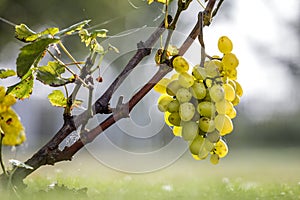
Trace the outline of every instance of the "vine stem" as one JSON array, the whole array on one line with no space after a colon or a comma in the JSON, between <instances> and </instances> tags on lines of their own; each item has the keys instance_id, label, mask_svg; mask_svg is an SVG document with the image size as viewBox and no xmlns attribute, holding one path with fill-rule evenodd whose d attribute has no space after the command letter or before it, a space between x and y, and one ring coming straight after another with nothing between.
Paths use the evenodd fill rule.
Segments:
<instances>
[{"instance_id":1,"label":"vine stem","mask_svg":"<svg viewBox=\"0 0 300 200\"><path fill-rule=\"evenodd\" d=\"M6 177L7 175L7 173L3 162L2 151L2 143L4 136L4 134L0 126L0 161L2 170Z\"/></svg>"}]
</instances>

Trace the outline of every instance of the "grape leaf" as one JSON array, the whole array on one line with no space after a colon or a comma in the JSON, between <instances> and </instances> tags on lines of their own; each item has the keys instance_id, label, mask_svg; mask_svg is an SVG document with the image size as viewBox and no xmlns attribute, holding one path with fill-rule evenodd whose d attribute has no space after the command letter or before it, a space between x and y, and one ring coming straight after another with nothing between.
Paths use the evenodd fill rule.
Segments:
<instances>
[{"instance_id":1,"label":"grape leaf","mask_svg":"<svg viewBox=\"0 0 300 200\"><path fill-rule=\"evenodd\" d=\"M49 45L53 43L56 43L60 40L56 38L43 38L38 40L37 40L32 43L28 44L21 48L21 51L18 56L17 61L17 74L19 77L23 77L29 70L34 63L38 61L43 57L43 53Z\"/></svg>"},{"instance_id":2,"label":"grape leaf","mask_svg":"<svg viewBox=\"0 0 300 200\"><path fill-rule=\"evenodd\" d=\"M57 87L71 83L75 81L75 77L66 78L62 78L61 75L61 74L65 72L65 66L55 61L52 61L48 62L47 66L43 66L38 68L37 71L37 80L38 80L47 85L49 85L53 87Z\"/></svg>"},{"instance_id":3,"label":"grape leaf","mask_svg":"<svg viewBox=\"0 0 300 200\"><path fill-rule=\"evenodd\" d=\"M11 76L15 76L16 74L16 72L14 70L10 69L0 69L0 79L4 79Z\"/></svg>"},{"instance_id":4,"label":"grape leaf","mask_svg":"<svg viewBox=\"0 0 300 200\"><path fill-rule=\"evenodd\" d=\"M48 96L48 98L50 102L53 106L62 107L66 107L67 105L67 99L62 92L63 91L58 90L57 90L52 91ZM72 108L73 106L77 106L81 105L82 101L80 100L75 100L75 103L74 101Z\"/></svg>"},{"instance_id":5,"label":"grape leaf","mask_svg":"<svg viewBox=\"0 0 300 200\"><path fill-rule=\"evenodd\" d=\"M62 30L56 34L57 36L68 35L72 34L73 32L82 30L84 26L88 24L91 20L84 20L84 21L77 23L67 28Z\"/></svg>"},{"instance_id":6,"label":"grape leaf","mask_svg":"<svg viewBox=\"0 0 300 200\"><path fill-rule=\"evenodd\" d=\"M28 28L25 24L15 25L15 37L21 41L26 42L32 42L43 37L44 36L50 35L53 36L60 31L59 30L59 29L55 27L51 28L48 28L41 32L37 33Z\"/></svg>"},{"instance_id":7,"label":"grape leaf","mask_svg":"<svg viewBox=\"0 0 300 200\"><path fill-rule=\"evenodd\" d=\"M20 82L12 86L8 87L6 94L11 94L15 96L16 98L21 99L29 98L32 93L33 84L34 82L34 78L32 72L32 70L29 70L22 78Z\"/></svg>"},{"instance_id":8,"label":"grape leaf","mask_svg":"<svg viewBox=\"0 0 300 200\"><path fill-rule=\"evenodd\" d=\"M96 37L103 38L107 37L107 34L108 30L106 29L101 29L99 30L95 30L91 32L91 37L94 38L98 38Z\"/></svg>"}]
</instances>

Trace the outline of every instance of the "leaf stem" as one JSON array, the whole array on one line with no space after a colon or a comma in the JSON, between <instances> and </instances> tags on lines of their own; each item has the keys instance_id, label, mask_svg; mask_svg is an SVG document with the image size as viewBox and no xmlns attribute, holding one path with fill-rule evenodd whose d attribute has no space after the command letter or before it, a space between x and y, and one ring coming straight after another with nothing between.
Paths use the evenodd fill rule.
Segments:
<instances>
[{"instance_id":1,"label":"leaf stem","mask_svg":"<svg viewBox=\"0 0 300 200\"><path fill-rule=\"evenodd\" d=\"M60 40L59 43L58 43L62 49L67 55L75 64L80 71L81 69L81 67L75 59L69 52Z\"/></svg>"}]
</instances>

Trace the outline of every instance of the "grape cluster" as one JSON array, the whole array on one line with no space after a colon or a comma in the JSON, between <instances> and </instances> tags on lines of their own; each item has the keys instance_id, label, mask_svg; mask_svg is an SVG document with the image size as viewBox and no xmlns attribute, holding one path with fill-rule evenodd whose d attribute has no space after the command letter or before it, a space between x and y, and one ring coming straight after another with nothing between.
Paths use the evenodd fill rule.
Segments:
<instances>
[{"instance_id":1,"label":"grape cluster","mask_svg":"<svg viewBox=\"0 0 300 200\"><path fill-rule=\"evenodd\" d=\"M219 37L218 48L223 55L222 57L214 56L204 62L204 66L197 65L192 68L192 73L189 73L189 63L181 56L174 56L172 59L172 65L176 72L171 78L164 78L154 86L154 90L162 94L158 100L158 109L164 113L166 123L173 128L174 135L182 137L184 140L189 142L189 149L193 157L198 160L206 159L210 154L210 161L214 164L218 164L219 160L227 155L228 149L224 136L232 132L233 128L232 118L235 118L237 113L234 107L239 104L243 91L241 86L237 80L237 67L239 63L238 59L232 52L233 45L230 39L225 36Z\"/></svg>"},{"instance_id":2,"label":"grape cluster","mask_svg":"<svg viewBox=\"0 0 300 200\"><path fill-rule=\"evenodd\" d=\"M6 94L5 88L1 86L0 87L0 130L4 135L2 142L4 145L8 145L12 146L19 145L25 141L26 137L22 123L20 121L19 117L16 113L11 107L12 105L16 103L16 101L15 97L9 94Z\"/></svg>"}]
</instances>

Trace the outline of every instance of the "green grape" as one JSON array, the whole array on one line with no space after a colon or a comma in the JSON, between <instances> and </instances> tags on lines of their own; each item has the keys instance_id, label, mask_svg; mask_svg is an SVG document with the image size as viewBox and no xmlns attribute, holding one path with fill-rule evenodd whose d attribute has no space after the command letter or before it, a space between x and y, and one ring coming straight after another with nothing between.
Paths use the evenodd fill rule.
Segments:
<instances>
[{"instance_id":1,"label":"green grape","mask_svg":"<svg viewBox=\"0 0 300 200\"><path fill-rule=\"evenodd\" d=\"M175 112L173 113L171 113L168 118L168 121L174 126L180 126L181 122L181 117L180 119L179 113Z\"/></svg>"},{"instance_id":2,"label":"green grape","mask_svg":"<svg viewBox=\"0 0 300 200\"><path fill-rule=\"evenodd\" d=\"M218 48L221 53L226 54L231 52L233 48L233 45L230 39L226 36L221 36L218 41Z\"/></svg>"},{"instance_id":3,"label":"green grape","mask_svg":"<svg viewBox=\"0 0 300 200\"><path fill-rule=\"evenodd\" d=\"M215 115L216 109L214 103L206 101L205 101L198 103L197 109L198 113L202 116L208 117L210 118Z\"/></svg>"},{"instance_id":4,"label":"green grape","mask_svg":"<svg viewBox=\"0 0 300 200\"><path fill-rule=\"evenodd\" d=\"M225 157L228 153L228 147L226 143L221 139L215 144L215 150L214 152L221 158Z\"/></svg>"},{"instance_id":5,"label":"green grape","mask_svg":"<svg viewBox=\"0 0 300 200\"><path fill-rule=\"evenodd\" d=\"M194 139L199 133L199 127L197 123L193 121L189 121L185 123L183 123L182 128L182 138L187 141L189 141L194 140Z\"/></svg>"},{"instance_id":6,"label":"green grape","mask_svg":"<svg viewBox=\"0 0 300 200\"><path fill-rule=\"evenodd\" d=\"M155 91L159 93L164 94L166 93L166 89L167 85L172 81L168 78L162 78L153 88Z\"/></svg>"},{"instance_id":7,"label":"green grape","mask_svg":"<svg viewBox=\"0 0 300 200\"><path fill-rule=\"evenodd\" d=\"M206 74L209 77L216 77L220 75L219 67L216 65L214 61L207 61L206 63L205 61L204 67Z\"/></svg>"},{"instance_id":8,"label":"green grape","mask_svg":"<svg viewBox=\"0 0 300 200\"><path fill-rule=\"evenodd\" d=\"M181 56L178 56L174 58L172 62L173 67L175 70L175 71L179 73L186 72L189 70L189 65L187 61Z\"/></svg>"},{"instance_id":9,"label":"green grape","mask_svg":"<svg viewBox=\"0 0 300 200\"><path fill-rule=\"evenodd\" d=\"M173 133L175 136L182 137L182 127L180 126L174 126L173 129Z\"/></svg>"},{"instance_id":10,"label":"green grape","mask_svg":"<svg viewBox=\"0 0 300 200\"><path fill-rule=\"evenodd\" d=\"M229 69L234 69L239 65L239 61L236 56L235 54L231 53L227 53L223 56L222 61L223 65L226 70Z\"/></svg>"},{"instance_id":11,"label":"green grape","mask_svg":"<svg viewBox=\"0 0 300 200\"><path fill-rule=\"evenodd\" d=\"M242 97L243 93L243 91L242 87L238 81L234 81L236 85L236 94L240 97Z\"/></svg>"},{"instance_id":12,"label":"green grape","mask_svg":"<svg viewBox=\"0 0 300 200\"><path fill-rule=\"evenodd\" d=\"M216 103L215 104L216 110L218 113L219 114L228 114L232 112L233 108L233 104L230 102L224 99L225 100L220 101Z\"/></svg>"},{"instance_id":13,"label":"green grape","mask_svg":"<svg viewBox=\"0 0 300 200\"><path fill-rule=\"evenodd\" d=\"M206 76L206 72L204 68L199 66L200 65L197 65L193 67L192 74L195 78L195 79L200 80L202 81L206 79L207 75Z\"/></svg>"},{"instance_id":14,"label":"green grape","mask_svg":"<svg viewBox=\"0 0 300 200\"><path fill-rule=\"evenodd\" d=\"M210 152L214 149L215 145L214 143L213 143L209 140L205 138L203 145L203 148L208 152Z\"/></svg>"},{"instance_id":15,"label":"green grape","mask_svg":"<svg viewBox=\"0 0 300 200\"><path fill-rule=\"evenodd\" d=\"M215 131L208 133L207 132L206 139L213 143L215 143L219 141L220 140L220 136L219 132L215 130Z\"/></svg>"},{"instance_id":16,"label":"green grape","mask_svg":"<svg viewBox=\"0 0 300 200\"><path fill-rule=\"evenodd\" d=\"M237 113L235 108L234 107L230 110L232 111L227 114L229 118L230 116L230 119L232 119L236 117Z\"/></svg>"},{"instance_id":17,"label":"green grape","mask_svg":"<svg viewBox=\"0 0 300 200\"><path fill-rule=\"evenodd\" d=\"M217 115L214 120L215 124L215 128L219 131L221 136L223 136L232 132L233 130L233 125L231 119L227 115L221 114L219 115Z\"/></svg>"},{"instance_id":18,"label":"green grape","mask_svg":"<svg viewBox=\"0 0 300 200\"><path fill-rule=\"evenodd\" d=\"M188 73L187 72L183 72L181 73L180 73L178 78L179 84L183 87L187 88L191 87L194 83L194 77Z\"/></svg>"},{"instance_id":19,"label":"green grape","mask_svg":"<svg viewBox=\"0 0 300 200\"><path fill-rule=\"evenodd\" d=\"M173 125L169 120L169 116L172 114L169 112L165 112L164 115L164 119L165 123L169 126L173 126Z\"/></svg>"},{"instance_id":20,"label":"green grape","mask_svg":"<svg viewBox=\"0 0 300 200\"><path fill-rule=\"evenodd\" d=\"M200 151L203 147L204 139L202 136L197 136L192 142L189 147L191 153L195 155L198 155Z\"/></svg>"},{"instance_id":21,"label":"green grape","mask_svg":"<svg viewBox=\"0 0 300 200\"><path fill-rule=\"evenodd\" d=\"M225 94L224 89L221 85L216 84L214 85L209 89L209 93L212 101L217 102L221 101L225 98Z\"/></svg>"},{"instance_id":22,"label":"green grape","mask_svg":"<svg viewBox=\"0 0 300 200\"><path fill-rule=\"evenodd\" d=\"M195 113L195 108L193 104L189 102L184 102L186 103L181 104L179 108L179 114L182 121L190 121L193 117Z\"/></svg>"},{"instance_id":23,"label":"green grape","mask_svg":"<svg viewBox=\"0 0 300 200\"><path fill-rule=\"evenodd\" d=\"M215 164L215 165L219 163L219 159L220 159L219 155L215 153L213 153L210 158L210 162L213 164Z\"/></svg>"},{"instance_id":24,"label":"green grape","mask_svg":"<svg viewBox=\"0 0 300 200\"><path fill-rule=\"evenodd\" d=\"M235 91L233 87L229 84L224 84L223 86L225 93L225 99L229 101L233 101L235 98Z\"/></svg>"},{"instance_id":25,"label":"green grape","mask_svg":"<svg viewBox=\"0 0 300 200\"><path fill-rule=\"evenodd\" d=\"M185 88L182 88L178 89L178 90L176 94L176 99L181 103L187 102L191 100L192 96L192 95L189 91L189 90Z\"/></svg>"},{"instance_id":26,"label":"green grape","mask_svg":"<svg viewBox=\"0 0 300 200\"><path fill-rule=\"evenodd\" d=\"M179 73L174 73L171 77L171 81L176 80L178 80Z\"/></svg>"},{"instance_id":27,"label":"green grape","mask_svg":"<svg viewBox=\"0 0 300 200\"><path fill-rule=\"evenodd\" d=\"M179 88L180 89L181 87L178 80L174 80L170 82L167 86L166 90L167 94L171 96L175 96Z\"/></svg>"},{"instance_id":28,"label":"green grape","mask_svg":"<svg viewBox=\"0 0 300 200\"><path fill-rule=\"evenodd\" d=\"M205 101L212 101L212 100L209 93L209 89L206 89L206 95L204 99L202 100Z\"/></svg>"},{"instance_id":29,"label":"green grape","mask_svg":"<svg viewBox=\"0 0 300 200\"><path fill-rule=\"evenodd\" d=\"M171 113L176 112L180 111L179 110L180 102L179 104L178 100L173 100L168 104L167 109L167 111Z\"/></svg>"},{"instance_id":30,"label":"green grape","mask_svg":"<svg viewBox=\"0 0 300 200\"><path fill-rule=\"evenodd\" d=\"M234 100L231 102L233 105L233 106L237 106L240 102L240 97L237 95L236 95Z\"/></svg>"},{"instance_id":31,"label":"green grape","mask_svg":"<svg viewBox=\"0 0 300 200\"><path fill-rule=\"evenodd\" d=\"M1 113L0 116L0 127L1 129L4 133L4 135L2 143L5 145L14 146L22 144L26 139L26 134L25 136L24 128L21 122L20 121L19 117L12 108L8 108L6 111Z\"/></svg>"},{"instance_id":32,"label":"green grape","mask_svg":"<svg viewBox=\"0 0 300 200\"><path fill-rule=\"evenodd\" d=\"M201 160L205 159L205 157L206 159L209 154L209 150L208 152L203 146L202 149L199 150L198 156L200 159Z\"/></svg>"},{"instance_id":33,"label":"green grape","mask_svg":"<svg viewBox=\"0 0 300 200\"><path fill-rule=\"evenodd\" d=\"M197 99L202 99L206 97L206 89L204 83L202 82L195 81L191 88L190 87L190 91L193 97Z\"/></svg>"},{"instance_id":34,"label":"green grape","mask_svg":"<svg viewBox=\"0 0 300 200\"><path fill-rule=\"evenodd\" d=\"M167 95L161 95L158 100L158 109L162 112L166 112L168 107L168 105L173 99L173 98Z\"/></svg>"},{"instance_id":35,"label":"green grape","mask_svg":"<svg viewBox=\"0 0 300 200\"><path fill-rule=\"evenodd\" d=\"M215 127L214 120L211 119L207 117L201 117L199 121L199 126L201 131L202 130L204 132L211 132L215 130Z\"/></svg>"}]
</instances>

